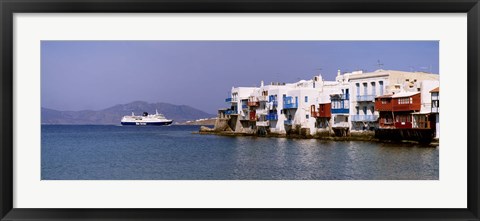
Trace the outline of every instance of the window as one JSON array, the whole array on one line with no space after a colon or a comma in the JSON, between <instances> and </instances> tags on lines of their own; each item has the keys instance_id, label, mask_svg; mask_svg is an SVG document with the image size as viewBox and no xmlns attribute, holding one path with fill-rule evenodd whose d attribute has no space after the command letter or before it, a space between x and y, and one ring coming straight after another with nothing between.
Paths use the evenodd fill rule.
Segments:
<instances>
[{"instance_id":1,"label":"window","mask_svg":"<svg viewBox=\"0 0 480 221\"><path fill-rule=\"evenodd\" d=\"M372 91L372 95L376 95L376 83L375 82L371 82Z\"/></svg>"},{"instance_id":2,"label":"window","mask_svg":"<svg viewBox=\"0 0 480 221\"><path fill-rule=\"evenodd\" d=\"M390 100L388 99L381 99L382 104L386 104L390 103Z\"/></svg>"},{"instance_id":3,"label":"window","mask_svg":"<svg viewBox=\"0 0 480 221\"><path fill-rule=\"evenodd\" d=\"M368 92L367 89L368 91L368 87L367 83L363 83L364 93L365 96L366 94L367 96Z\"/></svg>"},{"instance_id":4,"label":"window","mask_svg":"<svg viewBox=\"0 0 480 221\"><path fill-rule=\"evenodd\" d=\"M379 81L379 83L380 95L383 95L383 81Z\"/></svg>"},{"instance_id":5,"label":"window","mask_svg":"<svg viewBox=\"0 0 480 221\"><path fill-rule=\"evenodd\" d=\"M308 103L308 96L305 96L305 102Z\"/></svg>"},{"instance_id":6,"label":"window","mask_svg":"<svg viewBox=\"0 0 480 221\"><path fill-rule=\"evenodd\" d=\"M307 113L306 118L307 119L309 119L309 115Z\"/></svg>"},{"instance_id":7,"label":"window","mask_svg":"<svg viewBox=\"0 0 480 221\"><path fill-rule=\"evenodd\" d=\"M412 99L411 97L409 98L398 98L398 104L410 104L412 103Z\"/></svg>"},{"instance_id":8,"label":"window","mask_svg":"<svg viewBox=\"0 0 480 221\"><path fill-rule=\"evenodd\" d=\"M356 83L356 94L357 96L360 95L360 84L358 83Z\"/></svg>"}]
</instances>

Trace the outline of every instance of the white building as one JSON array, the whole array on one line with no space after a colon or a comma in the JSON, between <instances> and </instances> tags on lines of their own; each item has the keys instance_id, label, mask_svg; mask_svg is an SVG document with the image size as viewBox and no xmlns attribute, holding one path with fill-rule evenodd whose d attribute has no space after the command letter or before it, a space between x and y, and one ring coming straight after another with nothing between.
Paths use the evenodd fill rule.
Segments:
<instances>
[{"instance_id":1,"label":"white building","mask_svg":"<svg viewBox=\"0 0 480 221\"><path fill-rule=\"evenodd\" d=\"M378 70L373 72L365 73L362 71L347 73L349 80L350 90L352 94L350 98L351 104L350 114L351 118L351 131L372 130L378 127L378 111L375 110L375 98L381 95L398 93L402 91L415 92L422 92L422 104L429 105L430 101L430 96L429 91L435 87L432 85L438 85L439 75L422 72L409 72L389 70Z\"/></svg>"},{"instance_id":2,"label":"white building","mask_svg":"<svg viewBox=\"0 0 480 221\"><path fill-rule=\"evenodd\" d=\"M231 97L225 100L232 105L229 109L219 111L232 119L230 125L234 131L251 133L260 131L283 134L300 129L307 129L311 135L323 130L344 134L351 131L372 130L378 127L378 113L375 109L375 97L387 94L393 94L403 91L422 92L422 113L431 112L431 98L430 91L438 86L439 75L420 72L409 72L386 70L379 70L367 73L360 71L341 74L339 69L335 81L325 81L321 75L315 76L310 80L303 80L293 83L272 83L265 86L262 80L260 87L234 87L231 91ZM322 115L325 111L329 114ZM326 110L322 109L328 106Z\"/></svg>"}]
</instances>

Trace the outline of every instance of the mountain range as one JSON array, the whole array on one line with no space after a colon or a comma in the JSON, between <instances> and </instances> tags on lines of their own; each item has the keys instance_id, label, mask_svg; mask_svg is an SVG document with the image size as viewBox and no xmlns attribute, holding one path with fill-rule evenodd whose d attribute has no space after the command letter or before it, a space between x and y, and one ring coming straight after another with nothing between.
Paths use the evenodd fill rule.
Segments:
<instances>
[{"instance_id":1,"label":"mountain range","mask_svg":"<svg viewBox=\"0 0 480 221\"><path fill-rule=\"evenodd\" d=\"M126 115L131 115L132 111L136 115L140 115L144 112L154 114L156 110L160 113L165 115L166 118L174 120L174 123L180 123L205 118L211 118L216 116L186 105L175 105L167 103L150 103L142 101L136 101L126 104L120 104L101 110L96 111L92 110L72 111L61 111L42 107L41 112L41 124L79 124L114 125L119 124L122 117Z\"/></svg>"}]
</instances>

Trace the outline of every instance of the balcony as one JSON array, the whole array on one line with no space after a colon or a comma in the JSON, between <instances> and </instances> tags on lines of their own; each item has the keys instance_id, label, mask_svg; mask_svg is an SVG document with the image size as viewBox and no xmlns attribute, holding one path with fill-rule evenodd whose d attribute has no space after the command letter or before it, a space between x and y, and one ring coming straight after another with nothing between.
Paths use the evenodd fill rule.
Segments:
<instances>
[{"instance_id":1,"label":"balcony","mask_svg":"<svg viewBox=\"0 0 480 221\"><path fill-rule=\"evenodd\" d=\"M292 103L288 104L284 104L283 107L285 109L294 109L298 108L298 104L296 103Z\"/></svg>"},{"instance_id":2,"label":"balcony","mask_svg":"<svg viewBox=\"0 0 480 221\"><path fill-rule=\"evenodd\" d=\"M231 98L233 97L229 97L225 99L225 102L237 102L238 100L238 98L237 97Z\"/></svg>"},{"instance_id":3,"label":"balcony","mask_svg":"<svg viewBox=\"0 0 480 221\"><path fill-rule=\"evenodd\" d=\"M375 96L377 95L360 95L356 97L358 103L359 102L374 102L375 100Z\"/></svg>"},{"instance_id":4,"label":"balcony","mask_svg":"<svg viewBox=\"0 0 480 221\"><path fill-rule=\"evenodd\" d=\"M375 102L375 110L380 111L393 111L393 104L391 99L389 98L377 98Z\"/></svg>"},{"instance_id":5,"label":"balcony","mask_svg":"<svg viewBox=\"0 0 480 221\"><path fill-rule=\"evenodd\" d=\"M249 101L248 104L248 106L252 107L256 107L259 106L259 102L257 101Z\"/></svg>"},{"instance_id":6,"label":"balcony","mask_svg":"<svg viewBox=\"0 0 480 221\"><path fill-rule=\"evenodd\" d=\"M330 118L331 116L331 104L329 103L325 103L327 104L319 104L319 108L315 108L315 107L313 104L311 107L311 116L315 118Z\"/></svg>"},{"instance_id":7,"label":"balcony","mask_svg":"<svg viewBox=\"0 0 480 221\"><path fill-rule=\"evenodd\" d=\"M267 127L269 126L269 121L257 121L256 124L256 126Z\"/></svg>"},{"instance_id":8,"label":"balcony","mask_svg":"<svg viewBox=\"0 0 480 221\"><path fill-rule=\"evenodd\" d=\"M246 104L242 104L242 109L248 109L248 105Z\"/></svg>"},{"instance_id":9,"label":"balcony","mask_svg":"<svg viewBox=\"0 0 480 221\"><path fill-rule=\"evenodd\" d=\"M349 94L334 94L336 95L331 95L331 100L349 100Z\"/></svg>"},{"instance_id":10,"label":"balcony","mask_svg":"<svg viewBox=\"0 0 480 221\"><path fill-rule=\"evenodd\" d=\"M225 110L225 114L228 115L233 115L238 113L234 110Z\"/></svg>"},{"instance_id":11,"label":"balcony","mask_svg":"<svg viewBox=\"0 0 480 221\"><path fill-rule=\"evenodd\" d=\"M288 96L290 97L285 97L284 100L283 108L286 109L294 109L298 108L298 103L296 103L293 99L293 97L292 97Z\"/></svg>"},{"instance_id":12,"label":"balcony","mask_svg":"<svg viewBox=\"0 0 480 221\"><path fill-rule=\"evenodd\" d=\"M341 108L337 109L331 109L331 113L334 114L347 114L349 113L349 109L344 108Z\"/></svg>"},{"instance_id":13,"label":"balcony","mask_svg":"<svg viewBox=\"0 0 480 221\"><path fill-rule=\"evenodd\" d=\"M266 115L266 120L269 120L274 121L278 120L278 115L276 114L270 114Z\"/></svg>"},{"instance_id":14,"label":"balcony","mask_svg":"<svg viewBox=\"0 0 480 221\"><path fill-rule=\"evenodd\" d=\"M284 120L284 124L287 125L291 125L289 126L293 125L293 120Z\"/></svg>"},{"instance_id":15,"label":"balcony","mask_svg":"<svg viewBox=\"0 0 480 221\"><path fill-rule=\"evenodd\" d=\"M253 111L249 113L249 120L252 121L256 121L257 120L256 113L257 112Z\"/></svg>"},{"instance_id":16,"label":"balcony","mask_svg":"<svg viewBox=\"0 0 480 221\"><path fill-rule=\"evenodd\" d=\"M378 120L378 115L352 115L351 121L360 122L374 122Z\"/></svg>"}]
</instances>

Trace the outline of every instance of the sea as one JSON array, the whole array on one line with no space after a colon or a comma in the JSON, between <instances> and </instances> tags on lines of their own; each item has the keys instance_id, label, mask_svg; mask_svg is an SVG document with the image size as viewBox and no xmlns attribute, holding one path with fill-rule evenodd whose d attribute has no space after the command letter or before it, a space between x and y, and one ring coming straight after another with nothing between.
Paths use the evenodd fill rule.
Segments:
<instances>
[{"instance_id":1,"label":"sea","mask_svg":"<svg viewBox=\"0 0 480 221\"><path fill-rule=\"evenodd\" d=\"M415 144L401 144L374 142L348 141L325 141L314 139L297 139L254 137L232 137L196 134L200 126L184 126L180 125L164 126L126 126L104 125L41 125L41 180L48 180L439 180L439 146L423 146Z\"/></svg>"}]
</instances>

